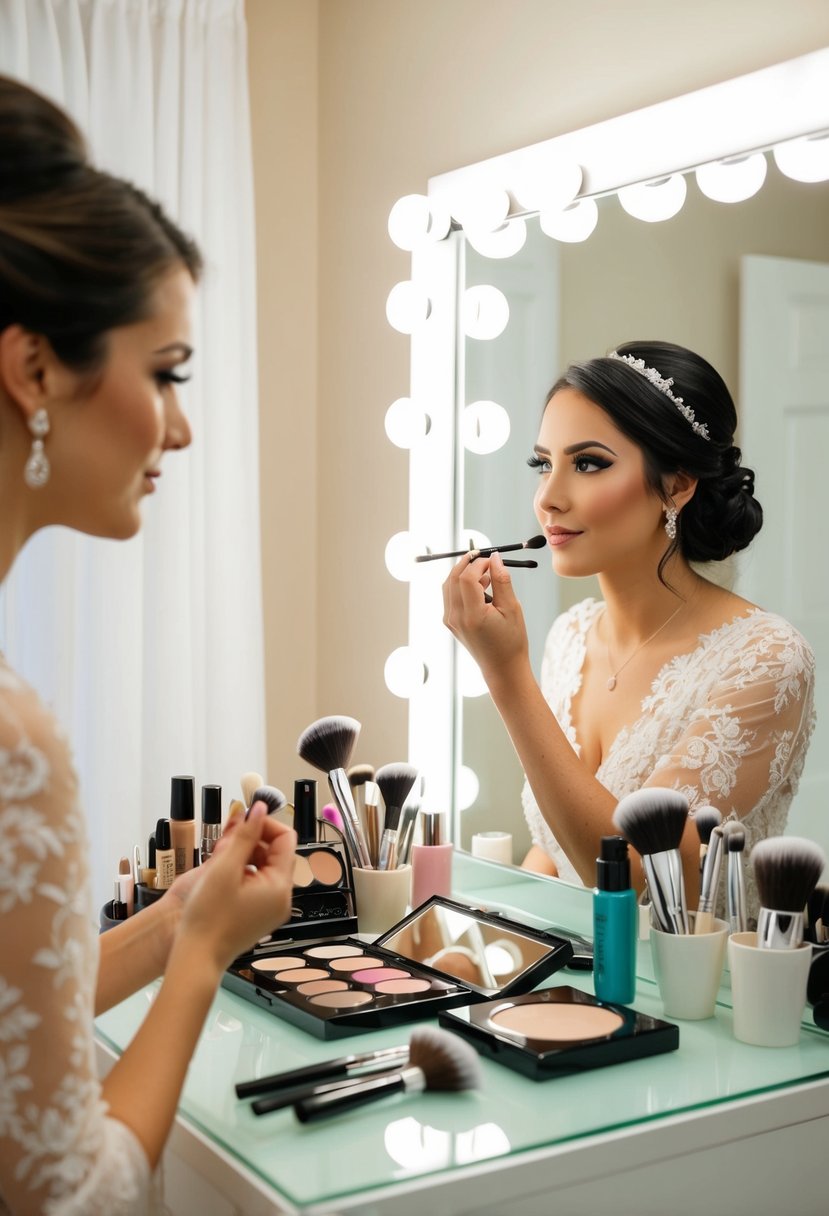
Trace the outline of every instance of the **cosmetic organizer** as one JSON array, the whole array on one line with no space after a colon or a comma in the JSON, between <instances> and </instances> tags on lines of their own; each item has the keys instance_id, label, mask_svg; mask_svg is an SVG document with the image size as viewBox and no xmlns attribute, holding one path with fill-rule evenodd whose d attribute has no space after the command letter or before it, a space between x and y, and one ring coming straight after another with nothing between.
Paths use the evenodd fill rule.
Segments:
<instances>
[{"instance_id":1,"label":"cosmetic organizer","mask_svg":"<svg viewBox=\"0 0 829 1216\"><path fill-rule=\"evenodd\" d=\"M329 1039L434 1016L451 1007L527 992L570 960L573 952L570 941L494 914L488 914L440 896L433 896L371 944L347 937L281 947L274 943L259 947L236 960L223 977L223 986L320 1038Z\"/></svg>"}]
</instances>

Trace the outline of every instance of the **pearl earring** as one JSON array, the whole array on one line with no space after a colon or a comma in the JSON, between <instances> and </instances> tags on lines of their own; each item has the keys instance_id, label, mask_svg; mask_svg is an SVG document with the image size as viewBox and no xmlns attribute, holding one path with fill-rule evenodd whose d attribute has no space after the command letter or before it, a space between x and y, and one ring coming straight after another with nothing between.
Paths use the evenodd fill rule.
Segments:
<instances>
[{"instance_id":1,"label":"pearl earring","mask_svg":"<svg viewBox=\"0 0 829 1216\"><path fill-rule=\"evenodd\" d=\"M43 440L50 430L50 425L46 409L40 408L34 414L29 421L29 429L33 437L32 448L24 469L24 478L26 485L32 489L42 488L48 482L50 474L50 464L44 450Z\"/></svg>"},{"instance_id":2,"label":"pearl earring","mask_svg":"<svg viewBox=\"0 0 829 1216\"><path fill-rule=\"evenodd\" d=\"M678 513L675 506L672 504L665 508L665 522L664 526L667 537L672 541L675 540L677 533L677 523Z\"/></svg>"}]
</instances>

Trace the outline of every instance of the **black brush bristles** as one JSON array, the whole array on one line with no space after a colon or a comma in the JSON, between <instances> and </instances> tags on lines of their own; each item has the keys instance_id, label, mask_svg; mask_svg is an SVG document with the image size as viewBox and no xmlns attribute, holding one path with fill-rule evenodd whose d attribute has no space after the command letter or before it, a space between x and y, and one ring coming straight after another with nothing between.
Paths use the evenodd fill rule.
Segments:
<instances>
[{"instance_id":1,"label":"black brush bristles","mask_svg":"<svg viewBox=\"0 0 829 1216\"><path fill-rule=\"evenodd\" d=\"M719 810L710 806L701 806L694 812L693 819L702 846L707 846L714 828L720 825L722 821L722 816Z\"/></svg>"},{"instance_id":2,"label":"black brush bristles","mask_svg":"<svg viewBox=\"0 0 829 1216\"><path fill-rule=\"evenodd\" d=\"M730 822L723 825L723 832L725 839L726 847L728 852L743 852L745 848L746 837L744 828L740 825L733 822Z\"/></svg>"},{"instance_id":3,"label":"black brush bristles","mask_svg":"<svg viewBox=\"0 0 829 1216\"><path fill-rule=\"evenodd\" d=\"M287 803L287 799L284 793L277 788L269 785L261 785L253 791L250 801L251 808L257 800L263 801L266 805L268 814L271 815L276 813L282 809Z\"/></svg>"},{"instance_id":4,"label":"black brush bristles","mask_svg":"<svg viewBox=\"0 0 829 1216\"><path fill-rule=\"evenodd\" d=\"M802 913L819 881L825 865L825 854L816 843L804 837L774 837L759 841L750 852L761 908L779 912Z\"/></svg>"},{"instance_id":5,"label":"black brush bristles","mask_svg":"<svg viewBox=\"0 0 829 1216\"><path fill-rule=\"evenodd\" d=\"M297 752L305 762L325 773L338 769L346 769L361 729L361 724L353 718L341 715L335 715L322 718L310 724L301 734L297 743Z\"/></svg>"},{"instance_id":6,"label":"black brush bristles","mask_svg":"<svg viewBox=\"0 0 829 1216\"><path fill-rule=\"evenodd\" d=\"M629 794L618 802L612 818L614 826L630 842L640 855L650 855L678 849L688 817L689 804L687 798L676 790L657 787L649 787Z\"/></svg>"},{"instance_id":7,"label":"black brush bristles","mask_svg":"<svg viewBox=\"0 0 829 1216\"><path fill-rule=\"evenodd\" d=\"M368 764L357 764L351 766L347 771L347 775L349 783L353 791L362 786L368 781L373 780L375 772L374 767Z\"/></svg>"},{"instance_id":8,"label":"black brush bristles","mask_svg":"<svg viewBox=\"0 0 829 1216\"><path fill-rule=\"evenodd\" d=\"M410 764L404 762L388 763L377 770L374 779L380 790L387 810L393 807L398 808L398 812L402 808L418 777L418 770Z\"/></svg>"}]
</instances>

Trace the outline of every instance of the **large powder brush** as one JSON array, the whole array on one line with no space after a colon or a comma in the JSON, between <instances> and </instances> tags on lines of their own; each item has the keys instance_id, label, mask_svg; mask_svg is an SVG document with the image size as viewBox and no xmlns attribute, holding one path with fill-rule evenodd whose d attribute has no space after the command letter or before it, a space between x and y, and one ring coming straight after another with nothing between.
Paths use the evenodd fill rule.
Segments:
<instances>
[{"instance_id":1,"label":"large powder brush","mask_svg":"<svg viewBox=\"0 0 829 1216\"><path fill-rule=\"evenodd\" d=\"M418 777L418 769L405 762L395 762L384 765L375 772L375 781L380 790L386 810L377 868L383 869L394 868L399 861L397 853L397 841L402 809Z\"/></svg>"},{"instance_id":2,"label":"large powder brush","mask_svg":"<svg viewBox=\"0 0 829 1216\"><path fill-rule=\"evenodd\" d=\"M757 945L761 948L796 948L802 943L804 934L804 912L808 901L819 881L825 865L825 855L817 844L805 838L792 837L772 837L758 842L752 850L750 858L753 867L758 890L760 906L757 929Z\"/></svg>"},{"instance_id":3,"label":"large powder brush","mask_svg":"<svg viewBox=\"0 0 829 1216\"><path fill-rule=\"evenodd\" d=\"M360 722L348 716L336 715L322 718L310 724L301 734L296 744L298 753L304 761L327 775L330 790L343 819L343 830L353 862L362 868L371 868L371 861L363 830L354 802L346 770L361 730Z\"/></svg>"},{"instance_id":4,"label":"large powder brush","mask_svg":"<svg viewBox=\"0 0 829 1216\"><path fill-rule=\"evenodd\" d=\"M618 831L629 841L641 856L651 902L652 913L660 930L669 933L689 933L689 926L681 856L679 848L688 817L689 805L687 798L676 790L657 787L649 787L632 793L620 800L613 814L613 822Z\"/></svg>"},{"instance_id":5,"label":"large powder brush","mask_svg":"<svg viewBox=\"0 0 829 1216\"><path fill-rule=\"evenodd\" d=\"M314 1095L297 1103L294 1108L296 1116L303 1123L346 1112L394 1093L430 1090L457 1091L479 1088L481 1081L480 1062L474 1048L453 1034L431 1027L420 1027L411 1036L407 1066L375 1078Z\"/></svg>"}]
</instances>

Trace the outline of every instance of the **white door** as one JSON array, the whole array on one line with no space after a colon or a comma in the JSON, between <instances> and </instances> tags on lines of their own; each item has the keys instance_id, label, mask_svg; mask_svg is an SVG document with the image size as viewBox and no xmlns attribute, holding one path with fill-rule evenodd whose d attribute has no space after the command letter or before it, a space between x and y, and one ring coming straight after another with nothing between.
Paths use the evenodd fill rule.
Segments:
<instances>
[{"instance_id":1,"label":"white door","mask_svg":"<svg viewBox=\"0 0 829 1216\"><path fill-rule=\"evenodd\" d=\"M815 839L829 853L829 534L827 504L829 484L829 265L781 258L752 256L741 259L740 441L745 463L757 472L757 494L765 512L763 529L739 562L737 591L769 610L779 612L805 635L817 655L816 705L817 724L797 798L793 804L787 832Z\"/></svg>"}]
</instances>

